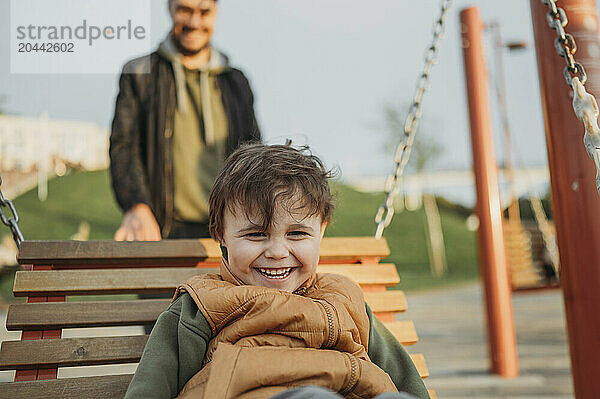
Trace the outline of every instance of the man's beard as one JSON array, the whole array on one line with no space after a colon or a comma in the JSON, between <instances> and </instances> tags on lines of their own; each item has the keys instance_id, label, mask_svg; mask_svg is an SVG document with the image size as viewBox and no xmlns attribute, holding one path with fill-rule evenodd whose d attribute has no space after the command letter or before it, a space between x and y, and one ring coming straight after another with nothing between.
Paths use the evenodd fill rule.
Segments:
<instances>
[{"instance_id":1,"label":"man's beard","mask_svg":"<svg viewBox=\"0 0 600 399\"><path fill-rule=\"evenodd\" d=\"M185 56L193 56L198 54L209 47L210 45L210 41L208 42L203 46L197 49L190 49L183 46L181 44L179 40L175 39L173 41L175 45L175 46L180 53Z\"/></svg>"}]
</instances>

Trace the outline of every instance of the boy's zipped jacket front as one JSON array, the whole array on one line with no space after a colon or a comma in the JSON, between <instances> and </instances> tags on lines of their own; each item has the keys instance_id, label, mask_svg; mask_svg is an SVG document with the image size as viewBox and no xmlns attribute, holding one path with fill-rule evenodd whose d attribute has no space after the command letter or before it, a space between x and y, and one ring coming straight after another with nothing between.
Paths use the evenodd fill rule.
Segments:
<instances>
[{"instance_id":1,"label":"boy's zipped jacket front","mask_svg":"<svg viewBox=\"0 0 600 399\"><path fill-rule=\"evenodd\" d=\"M239 320L240 314L233 301L220 315L213 315L210 323L205 315L208 309L201 309L195 300L185 288L180 289L170 307L160 315L152 331L134 376L128 388L125 399L148 399L173 398L179 395L202 395L207 392L206 397L216 397L207 385L210 373L201 371L207 366L214 370L226 370L222 378L229 383L230 389L239 389L238 382L231 380L240 377L239 383L254 387L263 380L263 371L268 376L266 369L295 373L296 360L306 365L305 360L278 356L277 347L265 347L264 358L260 361L251 356L245 356L256 346L280 341L287 346L282 349L317 352L338 352L332 358L347 359L343 380L336 377L327 377L343 388L347 383L346 376L352 376L352 364L349 356L357 357L359 366L366 365L364 349L372 363L361 369L362 382L366 381L368 376L362 373L373 369L373 364L388 374L396 389L412 394L421 399L429 399L427 390L409 355L393 335L372 313L370 309L359 297L359 288L345 279L341 285L344 291L311 300L317 303L306 308L292 309L293 317L271 325L273 329L284 329L290 333L284 337L279 337L250 320L249 326L259 332L253 338L242 332L239 336L244 336L239 345L232 345L226 342L236 336L236 330L224 331L218 339L215 327ZM339 295L346 295L348 302L352 302L350 310L343 307L332 315L342 321L339 328L330 329L325 302L332 305L330 296L334 296L334 301L340 299ZM327 326L321 324L293 333L291 326L299 326L308 318L321 318L321 322L327 317ZM244 308L250 314L269 309L275 312L279 310L264 303L249 301ZM338 342L333 346L348 345L345 353L334 348L324 349L309 349L307 343L316 346L320 342L327 344L329 340ZM234 367L228 362L243 355L247 370L236 368L237 374L233 374ZM306 361L313 370L323 370L321 359L316 355ZM289 294L282 294L277 306L285 308L293 304L285 299L294 297ZM256 392L268 397L270 388L280 392L281 386L274 388L264 387ZM307 293L313 280L296 291L299 297ZM304 381L297 381L299 385L311 385L314 380L308 379ZM215 291L220 290L218 277L214 277ZM347 396L358 393L359 383ZM354 317L348 325L344 316ZM242 371L252 380L246 381ZM220 394L222 388L217 386L216 391ZM351 326L346 331L341 325ZM320 284L328 282L327 277ZM227 289L233 289L230 283Z\"/></svg>"},{"instance_id":2,"label":"boy's zipped jacket front","mask_svg":"<svg viewBox=\"0 0 600 399\"><path fill-rule=\"evenodd\" d=\"M179 395L183 398L202 398L209 397L254 399L267 398L292 387L311 385L325 387L348 398L371 398L381 393L397 391L390 377L368 358L369 320L365 311L363 293L357 285L345 277L333 274L318 274L302 286L303 296L264 287L238 285L226 268L221 267L221 275L196 276L179 287L177 293L187 292L194 300L211 327L213 337L207 348L203 368L189 380Z\"/></svg>"}]
</instances>

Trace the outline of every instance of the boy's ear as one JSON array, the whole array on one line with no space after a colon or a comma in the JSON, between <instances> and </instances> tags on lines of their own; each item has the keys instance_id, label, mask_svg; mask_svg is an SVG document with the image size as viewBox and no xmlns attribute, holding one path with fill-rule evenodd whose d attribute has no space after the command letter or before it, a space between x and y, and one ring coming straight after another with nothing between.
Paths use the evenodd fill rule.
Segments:
<instances>
[{"instance_id":1,"label":"boy's ear","mask_svg":"<svg viewBox=\"0 0 600 399\"><path fill-rule=\"evenodd\" d=\"M228 261L228 253L227 248L221 241L220 246L220 248L222 253L222 257L227 263Z\"/></svg>"},{"instance_id":2,"label":"boy's ear","mask_svg":"<svg viewBox=\"0 0 600 399\"><path fill-rule=\"evenodd\" d=\"M326 228L328 223L327 222L323 222L321 225L321 228L320 233L321 239L323 238L324 234Z\"/></svg>"}]
</instances>

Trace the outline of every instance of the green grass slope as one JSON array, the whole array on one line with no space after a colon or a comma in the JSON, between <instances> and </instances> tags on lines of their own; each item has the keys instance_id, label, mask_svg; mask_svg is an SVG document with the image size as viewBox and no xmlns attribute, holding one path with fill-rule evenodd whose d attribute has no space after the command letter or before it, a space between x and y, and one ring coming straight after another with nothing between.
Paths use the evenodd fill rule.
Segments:
<instances>
[{"instance_id":1,"label":"green grass slope","mask_svg":"<svg viewBox=\"0 0 600 399\"><path fill-rule=\"evenodd\" d=\"M48 199L43 202L39 201L36 188L20 196L13 201L20 218L19 225L26 240L67 240L78 231L80 223L87 222L90 226L90 240L111 239L120 224L121 218L121 212L116 203L113 196L107 171L87 172L73 171L64 176L52 179L48 183ZM13 281L12 275L0 281L0 301L13 301L12 291ZM9 230L0 225L0 236L10 234Z\"/></svg>"},{"instance_id":2,"label":"green grass slope","mask_svg":"<svg viewBox=\"0 0 600 399\"><path fill-rule=\"evenodd\" d=\"M19 224L26 240L66 240L77 232L80 223L86 221L90 226L90 240L111 239L120 224L121 218L121 212L116 203L113 196L107 171L95 172L71 172L65 176L52 179L48 183L48 199L42 203L37 197L37 189L32 190L15 199L14 203L21 219Z\"/></svg>"},{"instance_id":3,"label":"green grass slope","mask_svg":"<svg viewBox=\"0 0 600 399\"><path fill-rule=\"evenodd\" d=\"M448 268L448 275L435 279L430 272L426 240L426 222L423 209L412 212L406 210L395 214L391 224L383 232L391 250L391 256L384 261L396 264L401 278L398 288L405 289L421 289L463 282L475 279L478 275L478 266L475 233L468 231L465 224L464 211L460 212L447 205L439 207L445 243ZM375 233L374 214L384 198L383 194L367 194L358 192L346 186L337 184L334 187L338 205L335 211L333 223L327 228L326 235L333 236L371 236Z\"/></svg>"}]
</instances>

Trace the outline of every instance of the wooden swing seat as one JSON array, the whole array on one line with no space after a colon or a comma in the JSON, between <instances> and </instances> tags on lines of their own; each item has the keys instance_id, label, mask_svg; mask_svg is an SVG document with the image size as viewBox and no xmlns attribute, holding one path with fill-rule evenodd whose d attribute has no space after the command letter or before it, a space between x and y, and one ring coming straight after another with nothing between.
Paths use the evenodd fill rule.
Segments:
<instances>
[{"instance_id":1,"label":"wooden swing seat","mask_svg":"<svg viewBox=\"0 0 600 399\"><path fill-rule=\"evenodd\" d=\"M507 260L509 266L510 278L513 291L530 291L534 290L559 288L558 282L548 282L544 275L543 264L543 254L545 250L545 246L542 234L536 224L532 222L531 223L523 222L519 220L513 221L505 219L503 225L504 238Z\"/></svg>"},{"instance_id":2,"label":"wooden swing seat","mask_svg":"<svg viewBox=\"0 0 600 399\"><path fill-rule=\"evenodd\" d=\"M26 297L28 302L9 305L6 327L9 331L22 330L21 341L4 341L0 350L0 370L15 370L15 382L0 383L1 397L64 398L82 398L86 397L123 398L133 374L57 378L59 369L80 366L137 363L149 336L143 335L61 338L63 329L78 328L150 325L168 307L170 299L133 299L122 294L172 293L177 284L196 274L217 272L221 256L218 244L209 239L196 240L164 240L159 242L69 241L24 241L17 258L24 270L16 273L13 292L16 297ZM367 237L345 238L326 238L322 241L319 271L343 274L359 283L372 310L403 345L413 345L419 340L411 320L396 321L395 314L408 309L403 291L385 290L399 282L395 265L377 263L390 254L386 241ZM429 376L422 354L410 354L422 378ZM81 300L91 296L121 295L103 300Z\"/></svg>"}]
</instances>

